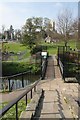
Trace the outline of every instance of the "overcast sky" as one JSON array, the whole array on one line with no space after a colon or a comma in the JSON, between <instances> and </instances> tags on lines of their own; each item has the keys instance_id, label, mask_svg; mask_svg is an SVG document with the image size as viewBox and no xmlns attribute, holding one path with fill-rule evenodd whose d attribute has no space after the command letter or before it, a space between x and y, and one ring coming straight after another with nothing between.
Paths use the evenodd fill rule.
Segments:
<instances>
[{"instance_id":1,"label":"overcast sky","mask_svg":"<svg viewBox=\"0 0 80 120\"><path fill-rule=\"evenodd\" d=\"M16 29L20 28L20 30L23 25L24 25L27 18L35 16L33 17L47 17L55 21L57 21L57 17L59 12L63 10L65 8L67 8L71 10L73 14L73 17L77 17L78 15L78 3L76 2L0 2L0 29L1 31L2 25L5 25L6 30L7 29L11 26L9 25L13 25L13 28Z\"/></svg>"}]
</instances>

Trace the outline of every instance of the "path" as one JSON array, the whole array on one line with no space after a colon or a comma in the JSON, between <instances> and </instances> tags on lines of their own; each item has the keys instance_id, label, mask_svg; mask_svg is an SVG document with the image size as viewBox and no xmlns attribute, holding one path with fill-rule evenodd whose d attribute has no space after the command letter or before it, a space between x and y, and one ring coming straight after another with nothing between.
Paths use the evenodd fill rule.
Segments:
<instances>
[{"instance_id":1,"label":"path","mask_svg":"<svg viewBox=\"0 0 80 120\"><path fill-rule=\"evenodd\" d=\"M55 68L47 69L47 75L46 73L47 78L49 78L53 75L51 74L55 72L55 80L53 76L53 80L52 80L52 76L51 78L51 79L46 80L42 85L41 83L41 87L44 91L44 98L42 104L41 111L39 115L39 116L36 117L41 118L77 118L79 114L80 110L80 108L77 103L76 100L78 100L78 84L76 83L64 83L64 81L63 81L60 73L59 68L57 65L57 62L55 57L51 57L53 58L49 59L49 64L48 68L53 67Z\"/></svg>"},{"instance_id":2,"label":"path","mask_svg":"<svg viewBox=\"0 0 80 120\"><path fill-rule=\"evenodd\" d=\"M45 80L51 79L51 81L54 77L54 69L53 65L54 67L53 57L49 57L48 60L48 64L46 73L45 78Z\"/></svg>"}]
</instances>

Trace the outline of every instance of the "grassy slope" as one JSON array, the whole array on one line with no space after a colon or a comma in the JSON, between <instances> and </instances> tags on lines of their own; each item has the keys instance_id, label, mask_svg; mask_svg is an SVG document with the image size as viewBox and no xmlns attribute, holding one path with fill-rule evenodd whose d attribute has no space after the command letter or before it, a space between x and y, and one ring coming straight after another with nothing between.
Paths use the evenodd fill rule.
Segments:
<instances>
[{"instance_id":1,"label":"grassy slope","mask_svg":"<svg viewBox=\"0 0 80 120\"><path fill-rule=\"evenodd\" d=\"M19 43L14 43L16 42L12 43L4 43L4 49L6 46L7 51L16 53L26 51L28 52L24 55L24 58L27 58L25 57L30 56L30 52L29 54L30 50L28 49L29 48ZM57 48L60 44L60 46L64 45L64 41L59 41L61 42L53 43L46 43L42 42L41 44L47 46L48 48L49 53L52 54L56 54L57 52ZM74 50L76 43L74 40L71 40L68 42L68 46L69 44Z\"/></svg>"},{"instance_id":2,"label":"grassy slope","mask_svg":"<svg viewBox=\"0 0 80 120\"><path fill-rule=\"evenodd\" d=\"M27 47L19 43L18 43L12 42L14 43L4 43L3 47L4 45L4 49L6 46L7 51L12 52L10 51L14 51L14 53L16 53L20 51L21 52L26 50L27 48Z\"/></svg>"},{"instance_id":3,"label":"grassy slope","mask_svg":"<svg viewBox=\"0 0 80 120\"><path fill-rule=\"evenodd\" d=\"M30 51L27 46L24 46L23 44L12 42L14 43L10 42L12 43L4 43L3 46L4 50L6 47L6 51L11 52L17 53L20 52L25 52L25 51L27 52L23 55L23 59L25 59L29 57L30 55ZM13 58L14 61L17 61L18 59L17 55L10 57Z\"/></svg>"},{"instance_id":4,"label":"grassy slope","mask_svg":"<svg viewBox=\"0 0 80 120\"><path fill-rule=\"evenodd\" d=\"M59 41L61 42L53 43L44 43L44 42L41 44L47 46L49 54L52 55L53 54L57 54L57 50L58 46L63 46L64 45L64 41ZM74 49L76 48L76 45L74 40L70 40L68 43L69 46Z\"/></svg>"}]
</instances>

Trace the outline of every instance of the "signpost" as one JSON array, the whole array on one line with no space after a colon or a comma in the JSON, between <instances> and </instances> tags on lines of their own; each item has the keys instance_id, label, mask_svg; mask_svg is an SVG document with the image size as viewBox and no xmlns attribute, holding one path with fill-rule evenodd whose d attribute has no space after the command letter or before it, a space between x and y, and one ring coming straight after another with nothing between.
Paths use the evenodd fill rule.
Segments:
<instances>
[{"instance_id":1,"label":"signpost","mask_svg":"<svg viewBox=\"0 0 80 120\"><path fill-rule=\"evenodd\" d=\"M43 58L47 58L47 52L44 52L44 50L41 54L41 55Z\"/></svg>"}]
</instances>

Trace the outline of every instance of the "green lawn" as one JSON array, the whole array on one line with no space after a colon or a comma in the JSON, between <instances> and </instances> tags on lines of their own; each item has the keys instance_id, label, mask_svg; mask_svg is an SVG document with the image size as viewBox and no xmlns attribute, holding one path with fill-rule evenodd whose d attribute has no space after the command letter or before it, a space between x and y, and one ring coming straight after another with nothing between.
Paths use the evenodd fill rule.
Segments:
<instances>
[{"instance_id":1,"label":"green lawn","mask_svg":"<svg viewBox=\"0 0 80 120\"><path fill-rule=\"evenodd\" d=\"M3 43L3 47L5 50L5 47L7 51L17 53L17 52L21 52L27 50L27 47L22 44L15 42L12 43L10 42L6 43Z\"/></svg>"},{"instance_id":2,"label":"green lawn","mask_svg":"<svg viewBox=\"0 0 80 120\"><path fill-rule=\"evenodd\" d=\"M23 45L23 44L17 43L15 42L12 43L12 42L9 42L9 43L4 43L4 45L3 45L4 47L3 48L6 49L6 51L8 51L8 52L14 52L15 54L21 52L22 53L22 52L25 52L25 54L22 56L22 59L23 61L26 61L28 57L30 57L30 51L28 47ZM48 51L51 56L52 54L57 54L57 48L58 48L58 46L61 46L64 45L64 41L61 41L56 43L45 43L45 42L42 42L41 45L47 46L48 49ZM70 40L68 41L68 44L71 48L75 49L76 46L76 43L75 40ZM19 57L16 55L15 56L11 56L11 58L13 61L18 61L19 60ZM26 52L25 51L26 51Z\"/></svg>"},{"instance_id":3,"label":"green lawn","mask_svg":"<svg viewBox=\"0 0 80 120\"><path fill-rule=\"evenodd\" d=\"M58 54L57 53L58 46L63 46L64 45L64 41L59 41L61 42L53 43L44 43L44 42L41 44L47 46L47 49L50 55L54 54ZM74 40L70 40L69 39L68 44L72 49L75 49L76 47L76 42Z\"/></svg>"},{"instance_id":4,"label":"green lawn","mask_svg":"<svg viewBox=\"0 0 80 120\"><path fill-rule=\"evenodd\" d=\"M14 57L13 54L11 57L10 55L10 60L8 61L18 61L22 59L22 61L25 61L23 60L29 57L30 57L30 51L28 47L23 45L24 44L22 44L15 42L9 42L7 43L3 43L3 50L14 53ZM20 55L17 53L20 53L24 55Z\"/></svg>"},{"instance_id":5,"label":"green lawn","mask_svg":"<svg viewBox=\"0 0 80 120\"><path fill-rule=\"evenodd\" d=\"M9 110L1 119L1 120L6 119L4 120L8 119L6 120L11 119L17 120L15 119L16 117L15 110L16 112L15 104L13 107L9 109ZM21 99L18 103L18 118L23 110L24 112L26 108L26 101L22 99L22 101ZM0 109L1 109L9 103L6 103L8 102L4 103L1 105L0 104ZM28 104L30 101L31 100L28 100Z\"/></svg>"}]
</instances>

